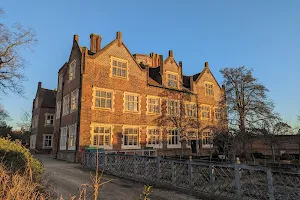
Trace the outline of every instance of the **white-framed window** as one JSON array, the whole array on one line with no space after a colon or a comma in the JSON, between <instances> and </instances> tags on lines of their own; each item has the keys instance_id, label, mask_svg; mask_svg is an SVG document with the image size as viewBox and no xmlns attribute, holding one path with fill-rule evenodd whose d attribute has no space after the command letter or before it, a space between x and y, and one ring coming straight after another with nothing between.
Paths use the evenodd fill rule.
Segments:
<instances>
[{"instance_id":1,"label":"white-framed window","mask_svg":"<svg viewBox=\"0 0 300 200\"><path fill-rule=\"evenodd\" d=\"M213 144L213 136L211 132L209 131L205 131L203 132L202 133L202 138L201 136L202 144L202 148L211 148Z\"/></svg>"},{"instance_id":2,"label":"white-framed window","mask_svg":"<svg viewBox=\"0 0 300 200\"><path fill-rule=\"evenodd\" d=\"M123 127L123 143L122 148L133 149L139 148L139 127Z\"/></svg>"},{"instance_id":3,"label":"white-framed window","mask_svg":"<svg viewBox=\"0 0 300 200\"><path fill-rule=\"evenodd\" d=\"M54 114L50 113L46 113L45 116L45 126L53 126L54 124Z\"/></svg>"},{"instance_id":4,"label":"white-framed window","mask_svg":"<svg viewBox=\"0 0 300 200\"><path fill-rule=\"evenodd\" d=\"M187 131L186 137L187 143L188 144L186 144L188 148L191 148L191 140L197 140L197 132L198 131L191 130Z\"/></svg>"},{"instance_id":5,"label":"white-framed window","mask_svg":"<svg viewBox=\"0 0 300 200\"><path fill-rule=\"evenodd\" d=\"M205 86L205 95L208 96L213 96L214 94L213 88L213 84L211 83L207 83L206 81Z\"/></svg>"},{"instance_id":6,"label":"white-framed window","mask_svg":"<svg viewBox=\"0 0 300 200\"><path fill-rule=\"evenodd\" d=\"M51 134L43 134L43 148L52 148L52 143L53 135Z\"/></svg>"},{"instance_id":7,"label":"white-framed window","mask_svg":"<svg viewBox=\"0 0 300 200\"><path fill-rule=\"evenodd\" d=\"M149 114L160 114L160 98L154 97L148 97L147 100L147 110Z\"/></svg>"},{"instance_id":8,"label":"white-framed window","mask_svg":"<svg viewBox=\"0 0 300 200\"><path fill-rule=\"evenodd\" d=\"M111 60L112 74L114 77L127 78L127 74L128 66L127 68L128 62L125 60L124 60L116 58L112 58Z\"/></svg>"},{"instance_id":9,"label":"white-framed window","mask_svg":"<svg viewBox=\"0 0 300 200\"><path fill-rule=\"evenodd\" d=\"M221 120L223 117L222 118L223 113L222 108L215 108L215 114L214 112L215 116L216 121L217 120Z\"/></svg>"},{"instance_id":10,"label":"white-framed window","mask_svg":"<svg viewBox=\"0 0 300 200\"><path fill-rule=\"evenodd\" d=\"M77 110L78 106L78 96L79 90L77 89L71 92L71 102L70 113Z\"/></svg>"},{"instance_id":11,"label":"white-framed window","mask_svg":"<svg viewBox=\"0 0 300 200\"><path fill-rule=\"evenodd\" d=\"M68 141L68 150L75 150L76 142L77 126L76 122L75 124L69 126L68 128L69 132Z\"/></svg>"},{"instance_id":12,"label":"white-framed window","mask_svg":"<svg viewBox=\"0 0 300 200\"><path fill-rule=\"evenodd\" d=\"M95 125L93 126L92 135L92 144L93 146L97 146L106 149L112 149L112 126L108 125Z\"/></svg>"},{"instance_id":13,"label":"white-framed window","mask_svg":"<svg viewBox=\"0 0 300 200\"><path fill-rule=\"evenodd\" d=\"M32 135L30 137L30 149L35 149L36 143L36 134Z\"/></svg>"},{"instance_id":14,"label":"white-framed window","mask_svg":"<svg viewBox=\"0 0 300 200\"><path fill-rule=\"evenodd\" d=\"M39 104L39 98L37 96L34 102L34 109L37 109Z\"/></svg>"},{"instance_id":15,"label":"white-framed window","mask_svg":"<svg viewBox=\"0 0 300 200\"><path fill-rule=\"evenodd\" d=\"M63 127L61 128L60 137L60 150L66 150L67 137L68 127Z\"/></svg>"},{"instance_id":16,"label":"white-framed window","mask_svg":"<svg viewBox=\"0 0 300 200\"><path fill-rule=\"evenodd\" d=\"M56 119L59 119L60 118L61 110L61 101L57 101L56 104Z\"/></svg>"},{"instance_id":17,"label":"white-framed window","mask_svg":"<svg viewBox=\"0 0 300 200\"><path fill-rule=\"evenodd\" d=\"M167 132L167 147L170 148L177 148L181 147L181 143L179 142L180 136L180 134L179 129L168 129Z\"/></svg>"},{"instance_id":18,"label":"white-framed window","mask_svg":"<svg viewBox=\"0 0 300 200\"><path fill-rule=\"evenodd\" d=\"M108 91L103 89L95 89L94 94L94 106L95 108L99 108L112 109L113 96L113 92L112 91Z\"/></svg>"},{"instance_id":19,"label":"white-framed window","mask_svg":"<svg viewBox=\"0 0 300 200\"><path fill-rule=\"evenodd\" d=\"M153 147L158 148L160 146L161 142L161 129L157 127L148 127L147 130L147 141L146 146L149 147Z\"/></svg>"},{"instance_id":20,"label":"white-framed window","mask_svg":"<svg viewBox=\"0 0 300 200\"><path fill-rule=\"evenodd\" d=\"M62 89L63 78L63 74L60 74L58 78L58 91L61 91Z\"/></svg>"},{"instance_id":21,"label":"white-framed window","mask_svg":"<svg viewBox=\"0 0 300 200\"><path fill-rule=\"evenodd\" d=\"M140 96L136 94L128 94L126 93L124 94L125 98L124 96L125 102L124 102L125 104L125 111L139 112L139 101Z\"/></svg>"},{"instance_id":22,"label":"white-framed window","mask_svg":"<svg viewBox=\"0 0 300 200\"><path fill-rule=\"evenodd\" d=\"M210 107L208 106L201 106L201 119L210 119Z\"/></svg>"},{"instance_id":23,"label":"white-framed window","mask_svg":"<svg viewBox=\"0 0 300 200\"><path fill-rule=\"evenodd\" d=\"M168 87L177 88L178 86L178 75L176 74L171 73L167 73L167 81Z\"/></svg>"},{"instance_id":24,"label":"white-framed window","mask_svg":"<svg viewBox=\"0 0 300 200\"><path fill-rule=\"evenodd\" d=\"M180 113L180 106L179 101L175 100L167 100L167 114L170 115L179 115Z\"/></svg>"},{"instance_id":25,"label":"white-framed window","mask_svg":"<svg viewBox=\"0 0 300 200\"><path fill-rule=\"evenodd\" d=\"M65 115L69 114L70 102L70 95L69 94L63 97L63 110L62 115L65 116Z\"/></svg>"},{"instance_id":26,"label":"white-framed window","mask_svg":"<svg viewBox=\"0 0 300 200\"><path fill-rule=\"evenodd\" d=\"M197 117L197 107L196 103L186 103L185 106L185 112L187 117Z\"/></svg>"},{"instance_id":27,"label":"white-framed window","mask_svg":"<svg viewBox=\"0 0 300 200\"><path fill-rule=\"evenodd\" d=\"M73 60L69 66L69 81L71 81L75 79L76 69L76 60Z\"/></svg>"},{"instance_id":28,"label":"white-framed window","mask_svg":"<svg viewBox=\"0 0 300 200\"><path fill-rule=\"evenodd\" d=\"M32 128L36 128L38 125L38 115L35 115L32 120Z\"/></svg>"}]
</instances>

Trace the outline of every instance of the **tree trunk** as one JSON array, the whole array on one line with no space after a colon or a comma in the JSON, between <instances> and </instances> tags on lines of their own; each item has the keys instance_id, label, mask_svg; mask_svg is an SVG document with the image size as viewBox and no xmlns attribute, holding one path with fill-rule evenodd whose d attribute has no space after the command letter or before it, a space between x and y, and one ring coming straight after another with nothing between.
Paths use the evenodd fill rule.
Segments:
<instances>
[{"instance_id":1,"label":"tree trunk","mask_svg":"<svg viewBox=\"0 0 300 200\"><path fill-rule=\"evenodd\" d=\"M276 160L274 149L274 146L275 145L271 144L272 155L272 159L275 164Z\"/></svg>"}]
</instances>

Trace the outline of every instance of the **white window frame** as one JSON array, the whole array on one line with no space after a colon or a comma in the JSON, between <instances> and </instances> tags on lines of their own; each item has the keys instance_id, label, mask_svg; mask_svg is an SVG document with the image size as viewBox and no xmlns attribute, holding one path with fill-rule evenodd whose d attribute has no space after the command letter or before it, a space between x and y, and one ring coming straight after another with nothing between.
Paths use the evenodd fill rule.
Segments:
<instances>
[{"instance_id":1,"label":"white window frame","mask_svg":"<svg viewBox=\"0 0 300 200\"><path fill-rule=\"evenodd\" d=\"M57 101L56 104L56 119L60 119L61 111L61 101Z\"/></svg>"},{"instance_id":2,"label":"white window frame","mask_svg":"<svg viewBox=\"0 0 300 200\"><path fill-rule=\"evenodd\" d=\"M58 81L58 91L61 91L62 89L63 78L63 74L59 74Z\"/></svg>"},{"instance_id":3,"label":"white window frame","mask_svg":"<svg viewBox=\"0 0 300 200\"><path fill-rule=\"evenodd\" d=\"M74 60L70 63L69 68L68 75L69 79L69 83L70 82L75 79L76 75L76 60Z\"/></svg>"},{"instance_id":4,"label":"white window frame","mask_svg":"<svg viewBox=\"0 0 300 200\"><path fill-rule=\"evenodd\" d=\"M167 99L166 102L166 110L167 108L166 113L168 115L175 116L179 116L180 114L180 102L179 100ZM177 102L177 109L173 106L174 108L172 109L174 113L170 113L169 109L170 105L171 107L170 102Z\"/></svg>"},{"instance_id":5,"label":"white window frame","mask_svg":"<svg viewBox=\"0 0 300 200\"><path fill-rule=\"evenodd\" d=\"M181 148L180 135L180 130L177 128L169 128L165 131L167 131L167 148ZM172 141L172 138L175 137L174 135L169 133L169 131L177 131L177 144L169 144L170 140Z\"/></svg>"},{"instance_id":6,"label":"white window frame","mask_svg":"<svg viewBox=\"0 0 300 200\"><path fill-rule=\"evenodd\" d=\"M141 130L139 126L123 126L122 137L122 143L121 148L124 149L140 149L140 144ZM125 130L128 129L137 129L137 145L132 145L126 144L125 146ZM130 134L130 136L132 136L135 134ZM133 138L132 140L134 140ZM128 140L129 142L129 139Z\"/></svg>"},{"instance_id":7,"label":"white window frame","mask_svg":"<svg viewBox=\"0 0 300 200\"><path fill-rule=\"evenodd\" d=\"M197 117L197 103L193 102L186 102L185 105L185 113L186 117L190 117L195 118Z\"/></svg>"},{"instance_id":8,"label":"white window frame","mask_svg":"<svg viewBox=\"0 0 300 200\"><path fill-rule=\"evenodd\" d=\"M200 116L202 120L209 120L211 117L211 107L208 105L201 105L200 108L201 113L200 111L201 115L202 116ZM204 112L208 112L208 117L204 116ZM208 108L208 110L207 110L203 108Z\"/></svg>"},{"instance_id":9,"label":"white window frame","mask_svg":"<svg viewBox=\"0 0 300 200\"><path fill-rule=\"evenodd\" d=\"M89 146L97 147L105 149L113 149L113 126L111 125L106 124L92 123L91 126L91 132L90 130L91 136L91 145ZM106 141L105 140L105 136L107 136L108 134L109 139L109 143L107 144L103 143L105 144L101 145L98 145L93 142L95 142L95 138L96 134L99 137L99 136L103 136L103 141ZM104 132L102 133L95 133L95 129L96 127L101 128L103 128ZM110 131L110 133L105 133L105 129L109 129ZM98 137L97 140L99 141L99 139ZM100 143L98 141L98 144Z\"/></svg>"},{"instance_id":10,"label":"white window frame","mask_svg":"<svg viewBox=\"0 0 300 200\"><path fill-rule=\"evenodd\" d=\"M166 76L167 86L171 88L178 88L179 77L178 73L167 71ZM172 85L174 84L169 84L172 82L172 83L176 83L176 86Z\"/></svg>"},{"instance_id":11,"label":"white window frame","mask_svg":"<svg viewBox=\"0 0 300 200\"><path fill-rule=\"evenodd\" d=\"M68 150L75 150L76 146L76 142L77 130L77 123L74 124L69 126L68 127ZM73 141L72 142L74 142L74 143L71 147L70 143L71 145L71 138L73 137ZM74 130L73 132L71 131Z\"/></svg>"},{"instance_id":12,"label":"white window frame","mask_svg":"<svg viewBox=\"0 0 300 200\"><path fill-rule=\"evenodd\" d=\"M141 112L141 96L140 94L132 93L124 92L123 99L123 112L130 113L136 113L140 114ZM137 105L136 104L137 111L133 110L131 110L127 109L127 108L126 104L128 103L136 103ZM132 96L137 97L137 101L126 100L126 96Z\"/></svg>"},{"instance_id":13,"label":"white window frame","mask_svg":"<svg viewBox=\"0 0 300 200\"><path fill-rule=\"evenodd\" d=\"M201 134L201 140L202 148L212 148L213 146L213 135L211 131L203 131ZM210 141L210 144L203 144L204 139L206 141ZM210 138L210 140L207 140L207 138Z\"/></svg>"},{"instance_id":14,"label":"white window frame","mask_svg":"<svg viewBox=\"0 0 300 200\"><path fill-rule=\"evenodd\" d=\"M96 109L109 110L113 111L114 103L114 93L116 93L112 90L102 88L94 87L93 88L93 100L92 100L93 102L92 109ZM106 100L107 101L110 99L107 97L107 93L111 93L111 99L110 97L111 103L111 107L100 107L96 106L96 102L98 98L101 101L103 98L105 101L105 105L107 104ZM101 97L101 92L106 92L106 97ZM100 91L100 97L96 95L98 90L99 93Z\"/></svg>"},{"instance_id":15,"label":"white window frame","mask_svg":"<svg viewBox=\"0 0 300 200\"><path fill-rule=\"evenodd\" d=\"M128 65L128 61L123 59L111 56L110 59L111 70L110 71L110 77L120 78L123 79L127 79L128 81L129 74ZM122 63L126 65L125 72L125 76L122 76L122 71L125 69L122 67L116 66L115 67L114 62L121 63ZM120 70L121 74L120 76L118 75L117 74L118 69ZM116 74L114 74L114 68L116 68Z\"/></svg>"},{"instance_id":16,"label":"white window frame","mask_svg":"<svg viewBox=\"0 0 300 200\"><path fill-rule=\"evenodd\" d=\"M67 148L67 142L68 136L67 138L68 132L68 127L66 126L64 127L62 127L60 131L60 150L66 150Z\"/></svg>"},{"instance_id":17,"label":"white window frame","mask_svg":"<svg viewBox=\"0 0 300 200\"><path fill-rule=\"evenodd\" d=\"M71 92L70 97L71 97L70 100L70 113L71 113L77 110L78 108L78 101L79 89L75 89L75 90ZM75 108L73 108L73 104L75 104Z\"/></svg>"},{"instance_id":18,"label":"white window frame","mask_svg":"<svg viewBox=\"0 0 300 200\"><path fill-rule=\"evenodd\" d=\"M221 108L216 107L215 109L214 107L214 116L215 120L222 120L223 118L223 109ZM220 111L217 111L218 110Z\"/></svg>"},{"instance_id":19,"label":"white window frame","mask_svg":"<svg viewBox=\"0 0 300 200\"><path fill-rule=\"evenodd\" d=\"M204 83L205 91L205 96L214 96L214 84L210 82L205 81Z\"/></svg>"},{"instance_id":20,"label":"white window frame","mask_svg":"<svg viewBox=\"0 0 300 200\"><path fill-rule=\"evenodd\" d=\"M186 146L187 148L191 148L191 140L195 140L197 141L198 139L197 134L198 136L198 131L195 129L190 129L192 130L187 130L186 142ZM193 133L193 135L189 134L192 133Z\"/></svg>"},{"instance_id":21,"label":"white window frame","mask_svg":"<svg viewBox=\"0 0 300 200\"><path fill-rule=\"evenodd\" d=\"M152 115L160 115L161 113L161 101L160 97L147 95L147 114ZM157 108L158 112L154 112L151 110L151 106L155 106L159 107ZM149 102L152 100L157 100L158 102L157 106L156 104L153 104L153 102Z\"/></svg>"},{"instance_id":22,"label":"white window frame","mask_svg":"<svg viewBox=\"0 0 300 200\"><path fill-rule=\"evenodd\" d=\"M70 106L70 95L68 94L64 96L63 99L63 107L62 116L68 115L69 114Z\"/></svg>"},{"instance_id":23,"label":"white window frame","mask_svg":"<svg viewBox=\"0 0 300 200\"><path fill-rule=\"evenodd\" d=\"M146 140L146 147L161 148L162 148L162 129L159 127L153 126L149 126L147 127ZM151 131L155 130L158 131L158 135L155 134L154 136L149 132L153 132ZM155 144L151 143L150 145L149 142L149 141L153 141L153 136L155 141L157 141L159 142L155 142Z\"/></svg>"},{"instance_id":24,"label":"white window frame","mask_svg":"<svg viewBox=\"0 0 300 200\"><path fill-rule=\"evenodd\" d=\"M43 134L43 149L51 149L53 145L53 134ZM51 140L51 146L46 146L46 137L50 137L49 136L51 137L50 142Z\"/></svg>"},{"instance_id":25,"label":"white window frame","mask_svg":"<svg viewBox=\"0 0 300 200\"><path fill-rule=\"evenodd\" d=\"M55 116L55 114L53 113L45 113L45 121L44 125L45 127L49 127L50 125L50 127L54 126ZM54 123L50 124L52 123L48 124L48 117L51 117L52 117L52 122ZM51 118L50 118L50 122L51 122Z\"/></svg>"}]
</instances>

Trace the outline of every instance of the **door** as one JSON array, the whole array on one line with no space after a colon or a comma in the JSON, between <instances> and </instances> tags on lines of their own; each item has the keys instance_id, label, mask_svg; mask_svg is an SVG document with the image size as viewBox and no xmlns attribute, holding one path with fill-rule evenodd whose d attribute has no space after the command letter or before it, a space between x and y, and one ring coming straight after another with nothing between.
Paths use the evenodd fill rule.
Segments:
<instances>
[{"instance_id":1,"label":"door","mask_svg":"<svg viewBox=\"0 0 300 200\"><path fill-rule=\"evenodd\" d=\"M196 140L191 140L191 145L192 153L197 153L197 149Z\"/></svg>"}]
</instances>

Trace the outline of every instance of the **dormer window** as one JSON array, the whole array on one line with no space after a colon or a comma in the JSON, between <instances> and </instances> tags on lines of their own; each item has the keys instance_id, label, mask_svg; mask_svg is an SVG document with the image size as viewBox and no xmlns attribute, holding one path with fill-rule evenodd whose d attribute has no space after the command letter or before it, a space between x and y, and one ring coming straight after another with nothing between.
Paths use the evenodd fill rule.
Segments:
<instances>
[{"instance_id":1,"label":"dormer window","mask_svg":"<svg viewBox=\"0 0 300 200\"><path fill-rule=\"evenodd\" d=\"M120 59L116 58L112 58L111 63L112 70L112 74L114 77L127 78L127 73L128 75L127 71L128 67L127 69L128 62L125 60Z\"/></svg>"},{"instance_id":2,"label":"dormer window","mask_svg":"<svg viewBox=\"0 0 300 200\"><path fill-rule=\"evenodd\" d=\"M168 73L167 76L167 81L168 87L177 88L178 86L178 76L179 75L175 74Z\"/></svg>"}]
</instances>

